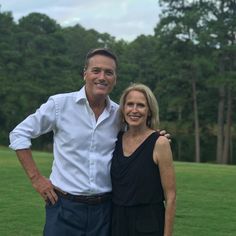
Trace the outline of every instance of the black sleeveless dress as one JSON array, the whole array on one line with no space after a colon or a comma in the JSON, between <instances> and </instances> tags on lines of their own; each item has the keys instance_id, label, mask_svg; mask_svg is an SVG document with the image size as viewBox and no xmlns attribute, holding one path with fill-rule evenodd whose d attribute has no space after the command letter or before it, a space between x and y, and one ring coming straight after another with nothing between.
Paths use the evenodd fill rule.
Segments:
<instances>
[{"instance_id":1,"label":"black sleeveless dress","mask_svg":"<svg viewBox=\"0 0 236 236\"><path fill-rule=\"evenodd\" d=\"M165 210L164 205L164 195L161 183L159 168L153 161L153 152L156 141L160 135L156 132L152 133L129 157L125 157L123 153L122 140L123 133L121 131L118 135L117 143L114 151L111 166L111 172L113 196L112 236L143 236L147 235L152 236L163 236L164 222L164 214Z\"/></svg>"}]
</instances>

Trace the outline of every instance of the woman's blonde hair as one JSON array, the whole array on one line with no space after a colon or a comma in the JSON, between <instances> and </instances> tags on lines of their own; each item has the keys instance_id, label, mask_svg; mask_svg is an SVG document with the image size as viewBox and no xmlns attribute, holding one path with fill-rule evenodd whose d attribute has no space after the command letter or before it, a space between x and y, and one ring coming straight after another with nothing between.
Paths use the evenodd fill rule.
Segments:
<instances>
[{"instance_id":1,"label":"woman's blonde hair","mask_svg":"<svg viewBox=\"0 0 236 236\"><path fill-rule=\"evenodd\" d=\"M127 95L132 91L137 91L143 93L147 101L148 106L150 115L149 113L147 120L147 126L150 128L155 130L158 129L159 125L159 110L158 103L153 93L150 89L150 88L143 84L137 83L133 83L135 84L132 84L124 90L121 96L120 101L120 106L119 110L121 123L121 126L123 130L128 128L126 123L124 117L123 113L124 107L126 100Z\"/></svg>"}]
</instances>

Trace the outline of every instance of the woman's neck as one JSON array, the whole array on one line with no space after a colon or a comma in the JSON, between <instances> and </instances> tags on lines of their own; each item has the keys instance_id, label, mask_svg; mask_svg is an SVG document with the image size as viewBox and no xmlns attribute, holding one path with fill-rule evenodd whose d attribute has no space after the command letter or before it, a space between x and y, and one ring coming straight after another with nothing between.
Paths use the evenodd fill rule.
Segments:
<instances>
[{"instance_id":1,"label":"woman's neck","mask_svg":"<svg viewBox=\"0 0 236 236\"><path fill-rule=\"evenodd\" d=\"M152 132L153 132L153 130L146 126L140 127L140 126L138 127L129 127L129 128L126 133L127 133L128 136L133 137L144 136Z\"/></svg>"}]
</instances>

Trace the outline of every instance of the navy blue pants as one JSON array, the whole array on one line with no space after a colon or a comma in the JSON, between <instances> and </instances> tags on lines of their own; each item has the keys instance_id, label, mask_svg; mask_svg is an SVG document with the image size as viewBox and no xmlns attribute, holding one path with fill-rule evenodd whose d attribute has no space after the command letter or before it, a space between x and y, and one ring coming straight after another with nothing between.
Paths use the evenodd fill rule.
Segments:
<instances>
[{"instance_id":1,"label":"navy blue pants","mask_svg":"<svg viewBox=\"0 0 236 236\"><path fill-rule=\"evenodd\" d=\"M53 205L46 204L46 221L44 229L44 236L110 236L111 218L111 201L107 201L103 203L94 205L90 205L73 201L68 199L63 198L58 195L58 201Z\"/></svg>"}]
</instances>

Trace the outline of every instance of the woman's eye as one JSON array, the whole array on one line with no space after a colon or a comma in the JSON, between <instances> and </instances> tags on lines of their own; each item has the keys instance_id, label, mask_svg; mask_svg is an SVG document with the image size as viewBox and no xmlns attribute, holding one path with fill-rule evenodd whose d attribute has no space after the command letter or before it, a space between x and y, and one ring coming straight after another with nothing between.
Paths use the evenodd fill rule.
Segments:
<instances>
[{"instance_id":1,"label":"woman's eye","mask_svg":"<svg viewBox=\"0 0 236 236\"><path fill-rule=\"evenodd\" d=\"M142 108L146 106L143 104L138 104L137 107L138 107Z\"/></svg>"}]
</instances>

